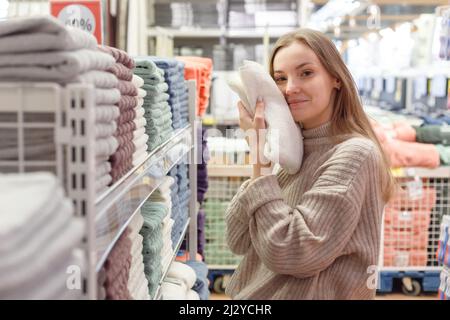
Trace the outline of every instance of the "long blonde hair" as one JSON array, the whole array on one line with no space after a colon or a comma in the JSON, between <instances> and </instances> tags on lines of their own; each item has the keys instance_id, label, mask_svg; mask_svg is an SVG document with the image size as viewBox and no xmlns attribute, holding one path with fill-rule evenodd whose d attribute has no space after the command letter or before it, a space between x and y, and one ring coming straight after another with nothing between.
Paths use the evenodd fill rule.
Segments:
<instances>
[{"instance_id":1,"label":"long blonde hair","mask_svg":"<svg viewBox=\"0 0 450 320\"><path fill-rule=\"evenodd\" d=\"M329 74L333 77L340 80L341 87L336 94L331 121L331 132L334 137L341 135L356 134L367 138L371 140L377 145L381 155L380 167L381 189L384 201L388 202L393 193L394 187L394 180L390 170L389 160L385 154L377 137L370 124L369 120L362 107L362 104L353 79L340 54L333 43L321 32L309 29L303 28L284 35L278 39L274 46L269 62L270 75L274 78L274 71L273 64L275 56L280 49L288 46L294 42L298 41L308 46L316 55Z\"/></svg>"}]
</instances>

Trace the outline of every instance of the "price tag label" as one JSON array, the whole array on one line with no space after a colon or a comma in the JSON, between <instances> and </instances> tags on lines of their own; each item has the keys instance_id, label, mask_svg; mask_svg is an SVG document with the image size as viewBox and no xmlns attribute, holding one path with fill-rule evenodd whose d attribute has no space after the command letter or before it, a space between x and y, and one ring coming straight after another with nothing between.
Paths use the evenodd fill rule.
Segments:
<instances>
[{"instance_id":1,"label":"price tag label","mask_svg":"<svg viewBox=\"0 0 450 320\"><path fill-rule=\"evenodd\" d=\"M99 44L102 44L103 40L102 29L102 7L101 0L51 0L50 5L52 15L58 18L63 23L66 25L81 29L92 34L96 37Z\"/></svg>"}]
</instances>

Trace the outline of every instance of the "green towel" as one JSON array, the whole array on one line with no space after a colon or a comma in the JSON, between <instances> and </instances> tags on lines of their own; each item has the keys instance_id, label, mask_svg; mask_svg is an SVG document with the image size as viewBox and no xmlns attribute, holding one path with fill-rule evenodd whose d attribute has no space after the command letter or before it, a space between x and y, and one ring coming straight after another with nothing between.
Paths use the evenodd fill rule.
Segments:
<instances>
[{"instance_id":1,"label":"green towel","mask_svg":"<svg viewBox=\"0 0 450 320\"><path fill-rule=\"evenodd\" d=\"M144 104L149 103L153 104L163 102L167 102L170 97L167 93L163 93L153 94L149 93L144 99Z\"/></svg>"},{"instance_id":2,"label":"green towel","mask_svg":"<svg viewBox=\"0 0 450 320\"><path fill-rule=\"evenodd\" d=\"M139 75L145 72L145 73L149 75L154 74L161 74L158 67L157 68L156 64L151 61L145 60L136 60L135 58L136 66L134 70L133 70L135 74Z\"/></svg>"},{"instance_id":3,"label":"green towel","mask_svg":"<svg viewBox=\"0 0 450 320\"><path fill-rule=\"evenodd\" d=\"M432 125L428 125L416 128L416 142L437 144L450 145L450 126Z\"/></svg>"},{"instance_id":4,"label":"green towel","mask_svg":"<svg viewBox=\"0 0 450 320\"><path fill-rule=\"evenodd\" d=\"M163 82L156 85L144 84L145 85L141 88L147 91L147 95L156 95L158 94L167 92L168 88L169 88L167 84L168 83Z\"/></svg>"}]
</instances>

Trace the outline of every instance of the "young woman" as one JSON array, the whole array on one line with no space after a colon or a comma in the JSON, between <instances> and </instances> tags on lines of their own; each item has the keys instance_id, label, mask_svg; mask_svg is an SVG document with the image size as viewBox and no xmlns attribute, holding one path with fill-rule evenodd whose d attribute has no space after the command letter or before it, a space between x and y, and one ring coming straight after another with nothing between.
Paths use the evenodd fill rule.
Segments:
<instances>
[{"instance_id":1,"label":"young woman","mask_svg":"<svg viewBox=\"0 0 450 320\"><path fill-rule=\"evenodd\" d=\"M227 242L233 253L244 256L225 291L234 299L374 299L376 287L375 283L380 241L382 211L392 192L393 182L388 163L360 103L355 84L339 53L332 42L322 33L306 28L281 36L275 45L270 61L270 73L285 97L294 120L301 124L304 141L304 153L302 166L296 174L290 175L281 169L276 175L261 175L261 164L254 165L252 178L244 183L231 202L226 214L227 226ZM264 102L259 99L253 120L239 102L240 126L244 130L265 128L264 113Z\"/></svg>"}]
</instances>

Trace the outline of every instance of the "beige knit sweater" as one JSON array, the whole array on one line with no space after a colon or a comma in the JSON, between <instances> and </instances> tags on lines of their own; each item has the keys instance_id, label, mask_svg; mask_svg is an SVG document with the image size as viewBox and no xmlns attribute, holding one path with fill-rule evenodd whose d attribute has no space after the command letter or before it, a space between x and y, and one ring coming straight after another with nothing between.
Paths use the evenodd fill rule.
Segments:
<instances>
[{"instance_id":1,"label":"beige knit sweater","mask_svg":"<svg viewBox=\"0 0 450 320\"><path fill-rule=\"evenodd\" d=\"M251 181L246 181L231 202L226 214L227 230L227 242L233 253L244 256L226 288L226 293L234 299L374 299L375 289L367 285L374 276L373 271L368 271L369 266L376 266L378 262L382 214L384 203L381 196L378 174L380 155L374 143L366 138L352 137L336 145L330 140L330 122L317 128L303 131L304 139L304 159L300 171L292 176L282 170L276 175L263 176Z\"/></svg>"}]
</instances>

